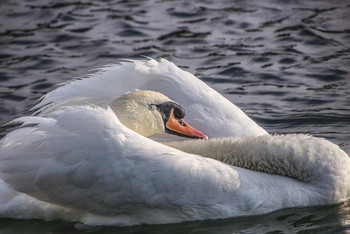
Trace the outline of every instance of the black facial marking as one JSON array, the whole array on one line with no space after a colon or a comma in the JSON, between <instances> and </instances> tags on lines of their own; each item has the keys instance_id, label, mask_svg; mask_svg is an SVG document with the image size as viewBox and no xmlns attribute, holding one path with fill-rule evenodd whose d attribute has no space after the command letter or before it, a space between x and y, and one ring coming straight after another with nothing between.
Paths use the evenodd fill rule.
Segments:
<instances>
[{"instance_id":1,"label":"black facial marking","mask_svg":"<svg viewBox=\"0 0 350 234\"><path fill-rule=\"evenodd\" d=\"M179 120L185 117L185 112L184 108L177 104L169 101L170 102L166 102L159 104L155 105L160 113L161 113L164 123L165 124L166 124L170 117L171 112L173 109L175 117L175 118Z\"/></svg>"},{"instance_id":2,"label":"black facial marking","mask_svg":"<svg viewBox=\"0 0 350 234\"><path fill-rule=\"evenodd\" d=\"M174 115L175 119L176 118L180 125L185 126L187 125L180 119L184 118L185 114L185 111L183 107L182 107L178 104L168 101L170 102L166 102L159 104L150 104L156 106L157 110L161 113L164 123L165 131L171 134L177 135L182 137L193 138L199 138L199 137L188 135L186 135L176 131L174 131L166 127L166 125L170 117L172 111L173 109Z\"/></svg>"}]
</instances>

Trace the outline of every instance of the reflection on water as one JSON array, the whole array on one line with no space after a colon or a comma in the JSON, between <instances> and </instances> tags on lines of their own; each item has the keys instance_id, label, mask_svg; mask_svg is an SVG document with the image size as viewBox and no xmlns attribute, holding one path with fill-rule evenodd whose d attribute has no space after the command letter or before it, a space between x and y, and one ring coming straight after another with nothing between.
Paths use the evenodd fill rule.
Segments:
<instances>
[{"instance_id":1,"label":"reflection on water","mask_svg":"<svg viewBox=\"0 0 350 234\"><path fill-rule=\"evenodd\" d=\"M138 58L148 56L155 58L164 57L195 74L239 106L250 116L272 133L302 132L324 137L338 144L349 154L350 150L350 65L350 4L341 0L332 1L322 0L303 1L299 0L279 1L275 0L261 1L216 1L212 0L198 1L174 1L156 0L134 1L90 1L2 0L0 6L0 125L24 114L38 97L50 90L53 85L87 73L91 69L115 62L121 58ZM294 232L312 230L316 232L349 231L349 204L336 206L285 210L264 216L185 224L112 229L99 227L96 232L109 233L113 230L129 233L142 232L218 232L223 233L240 232L264 232L275 231ZM71 224L56 222L4 220L0 221L1 231L11 233L18 232L33 233L38 231L64 233L77 232Z\"/></svg>"},{"instance_id":2,"label":"reflection on water","mask_svg":"<svg viewBox=\"0 0 350 234\"><path fill-rule=\"evenodd\" d=\"M229 233L295 233L299 232L304 233L344 233L350 230L350 201L344 204L320 207L302 208L294 208L277 211L266 215L236 218L231 219L203 221L164 225L147 225L128 227L91 227L80 224L68 223L56 221L47 222L38 220L18 220L4 219L0 220L0 232L9 233L31 233L35 234L54 233L58 234L75 233L107 234L114 233L132 234L137 233L162 233L166 234L201 233L218 233L222 234Z\"/></svg>"}]
</instances>

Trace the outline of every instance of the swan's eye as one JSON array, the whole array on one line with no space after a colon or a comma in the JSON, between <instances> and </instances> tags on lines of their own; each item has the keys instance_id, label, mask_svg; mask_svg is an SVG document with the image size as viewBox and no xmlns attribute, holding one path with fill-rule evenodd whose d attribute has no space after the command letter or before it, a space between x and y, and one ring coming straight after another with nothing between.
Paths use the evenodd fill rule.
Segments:
<instances>
[{"instance_id":1,"label":"swan's eye","mask_svg":"<svg viewBox=\"0 0 350 234\"><path fill-rule=\"evenodd\" d=\"M150 110L155 110L157 108L155 104L150 104L149 107Z\"/></svg>"}]
</instances>

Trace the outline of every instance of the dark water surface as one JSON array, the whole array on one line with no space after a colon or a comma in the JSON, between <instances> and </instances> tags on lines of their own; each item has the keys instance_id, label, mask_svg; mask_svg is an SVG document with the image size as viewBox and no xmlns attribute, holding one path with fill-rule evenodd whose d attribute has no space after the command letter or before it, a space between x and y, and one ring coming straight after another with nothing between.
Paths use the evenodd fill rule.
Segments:
<instances>
[{"instance_id":1,"label":"dark water surface","mask_svg":"<svg viewBox=\"0 0 350 234\"><path fill-rule=\"evenodd\" d=\"M160 0L130 1L107 0L103 1L87 1L0 0L0 125L24 114L38 97L52 89L51 86L88 73L91 69L116 62L121 58L139 58L146 55L155 58L164 57L196 75L236 104L270 133L283 133L296 132L307 133L326 138L339 145L349 154L350 146L350 2L343 0L330 1L326 0L311 1L291 0L246 1L242 0L230 1L164 1ZM204 222L196 222L173 225L147 226L128 228L92 228L81 227L78 231L69 223L0 219L0 233L198 233L280 233L311 232L340 233L350 231L350 204L332 206L283 210L263 216Z\"/></svg>"}]
</instances>

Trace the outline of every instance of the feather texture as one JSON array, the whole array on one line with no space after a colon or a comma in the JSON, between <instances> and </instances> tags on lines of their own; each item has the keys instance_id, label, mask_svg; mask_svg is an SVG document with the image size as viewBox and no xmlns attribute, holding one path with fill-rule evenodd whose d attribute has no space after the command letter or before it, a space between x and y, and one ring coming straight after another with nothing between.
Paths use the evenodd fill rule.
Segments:
<instances>
[{"instance_id":1,"label":"feather texture","mask_svg":"<svg viewBox=\"0 0 350 234\"><path fill-rule=\"evenodd\" d=\"M211 137L236 136L251 136L268 134L259 126L247 116L235 105L190 73L179 68L174 64L164 59L158 60L148 59L150 60L125 60L118 64L106 66L95 73L89 75L84 78L76 79L61 86L45 95L33 109L39 114L43 115L62 106L68 106L86 104L91 104L103 106L109 105L113 100L128 92L136 89L157 91L165 95L182 106L187 110L186 121L190 122L193 127L200 129Z\"/></svg>"}]
</instances>

